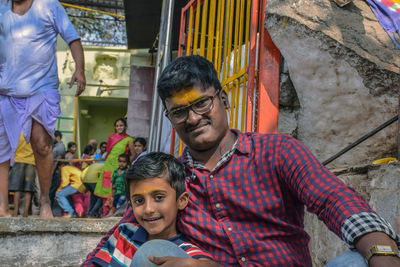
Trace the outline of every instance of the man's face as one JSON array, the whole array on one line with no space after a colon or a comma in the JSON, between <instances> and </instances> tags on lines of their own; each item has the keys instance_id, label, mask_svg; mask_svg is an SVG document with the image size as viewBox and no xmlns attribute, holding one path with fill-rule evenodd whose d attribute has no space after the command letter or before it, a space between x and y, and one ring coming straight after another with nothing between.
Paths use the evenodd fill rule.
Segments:
<instances>
[{"instance_id":1,"label":"man's face","mask_svg":"<svg viewBox=\"0 0 400 267\"><path fill-rule=\"evenodd\" d=\"M89 139L88 145L92 146L95 151L97 148L97 141L95 139L91 139L90 141Z\"/></svg>"},{"instance_id":2,"label":"man's face","mask_svg":"<svg viewBox=\"0 0 400 267\"><path fill-rule=\"evenodd\" d=\"M168 239L175 236L177 234L176 227L176 219L178 210L182 210L186 207L188 200L188 196L187 192L183 193L177 200L175 189L171 187L166 179L161 177L159 178L152 178L130 182L129 187L131 195L130 196L130 200L134 215L138 222L149 234L149 240L154 239Z\"/></svg>"},{"instance_id":3,"label":"man's face","mask_svg":"<svg viewBox=\"0 0 400 267\"><path fill-rule=\"evenodd\" d=\"M181 123L177 124L172 122L174 128L182 140L191 150L204 151L215 148L221 141L229 128L227 118L225 107L221 99L222 98L226 98L226 94L223 91L213 99L211 110L205 114L199 115L189 108L187 119ZM165 101L166 108L169 112L189 105L203 98L213 96L217 93L214 87L210 87L206 90L202 90L200 86L194 86L193 88L185 89L175 92L168 98Z\"/></svg>"}]
</instances>

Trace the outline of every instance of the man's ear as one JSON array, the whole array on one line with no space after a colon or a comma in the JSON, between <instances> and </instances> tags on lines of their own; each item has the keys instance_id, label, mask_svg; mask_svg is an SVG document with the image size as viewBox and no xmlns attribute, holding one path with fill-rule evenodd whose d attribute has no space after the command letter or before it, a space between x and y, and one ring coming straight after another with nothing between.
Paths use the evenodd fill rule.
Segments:
<instances>
[{"instance_id":1,"label":"man's ear","mask_svg":"<svg viewBox=\"0 0 400 267\"><path fill-rule=\"evenodd\" d=\"M179 196L177 200L177 204L178 210L182 210L187 206L189 198L189 194L186 192L183 193Z\"/></svg>"},{"instance_id":2,"label":"man's ear","mask_svg":"<svg viewBox=\"0 0 400 267\"><path fill-rule=\"evenodd\" d=\"M220 94L222 102L223 103L225 108L228 109L230 108L228 97L225 91L223 89L221 93L222 94Z\"/></svg>"}]
</instances>

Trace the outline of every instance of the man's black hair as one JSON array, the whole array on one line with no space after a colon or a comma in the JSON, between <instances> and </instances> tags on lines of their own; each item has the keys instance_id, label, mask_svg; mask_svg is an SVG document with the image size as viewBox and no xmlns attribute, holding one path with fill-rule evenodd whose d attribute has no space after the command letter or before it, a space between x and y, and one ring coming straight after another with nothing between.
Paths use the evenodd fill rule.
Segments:
<instances>
[{"instance_id":1,"label":"man's black hair","mask_svg":"<svg viewBox=\"0 0 400 267\"><path fill-rule=\"evenodd\" d=\"M157 87L158 93L164 104L166 98L170 97L174 91L191 88L194 86L201 86L204 91L213 85L216 91L222 89L218 76L213 64L203 57L195 55L191 56L186 56L180 57L171 62L163 71L158 81Z\"/></svg>"},{"instance_id":2,"label":"man's black hair","mask_svg":"<svg viewBox=\"0 0 400 267\"><path fill-rule=\"evenodd\" d=\"M139 158L128 170L125 176L126 188L126 192L127 198L129 201L131 196L130 191L130 184L134 181L139 181L152 178L162 177L166 179L171 187L176 191L176 198L186 191L185 182L185 175L186 177L185 167L174 157L172 155L161 152L152 152Z\"/></svg>"},{"instance_id":3,"label":"man's black hair","mask_svg":"<svg viewBox=\"0 0 400 267\"><path fill-rule=\"evenodd\" d=\"M128 167L130 163L130 159L129 155L124 153L125 154L120 154L118 157L118 161L120 157L121 158L124 158L126 161Z\"/></svg>"},{"instance_id":4,"label":"man's black hair","mask_svg":"<svg viewBox=\"0 0 400 267\"><path fill-rule=\"evenodd\" d=\"M107 142L103 141L104 142L101 142L99 147L102 147L103 145L107 145Z\"/></svg>"},{"instance_id":5,"label":"man's black hair","mask_svg":"<svg viewBox=\"0 0 400 267\"><path fill-rule=\"evenodd\" d=\"M69 143L68 141L67 148L68 150L73 146L75 145L76 147L76 143L71 141Z\"/></svg>"},{"instance_id":6,"label":"man's black hair","mask_svg":"<svg viewBox=\"0 0 400 267\"><path fill-rule=\"evenodd\" d=\"M133 143L139 142L143 147L147 147L146 146L147 143L145 139L141 137L137 137L134 141Z\"/></svg>"},{"instance_id":7,"label":"man's black hair","mask_svg":"<svg viewBox=\"0 0 400 267\"><path fill-rule=\"evenodd\" d=\"M86 145L83 151L84 154L88 155L94 150L92 146L91 145L87 145L87 147Z\"/></svg>"},{"instance_id":8,"label":"man's black hair","mask_svg":"<svg viewBox=\"0 0 400 267\"><path fill-rule=\"evenodd\" d=\"M56 130L54 133L55 138L56 137L58 137L62 138L62 133L60 131Z\"/></svg>"}]
</instances>

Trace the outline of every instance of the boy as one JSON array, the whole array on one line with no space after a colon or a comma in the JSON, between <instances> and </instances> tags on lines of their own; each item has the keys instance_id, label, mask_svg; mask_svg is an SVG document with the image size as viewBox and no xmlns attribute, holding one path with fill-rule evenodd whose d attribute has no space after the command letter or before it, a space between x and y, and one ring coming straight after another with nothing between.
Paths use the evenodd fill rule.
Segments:
<instances>
[{"instance_id":1,"label":"boy","mask_svg":"<svg viewBox=\"0 0 400 267\"><path fill-rule=\"evenodd\" d=\"M21 133L20 139L15 155L15 164L11 170L9 186L9 191L14 193L14 208L13 217L18 216L21 192L24 192L24 208L23 217L27 217L29 211L33 190L34 192L35 174L35 162L33 152L30 144L27 144L23 135Z\"/></svg>"},{"instance_id":2,"label":"boy","mask_svg":"<svg viewBox=\"0 0 400 267\"><path fill-rule=\"evenodd\" d=\"M113 207L116 211L117 210L125 203L127 198L125 194L125 183L124 179L127 168L129 164L129 155L125 154L121 154L118 158L118 167L113 173L112 177L112 181L113 191L112 189L113 197Z\"/></svg>"},{"instance_id":3,"label":"boy","mask_svg":"<svg viewBox=\"0 0 400 267\"><path fill-rule=\"evenodd\" d=\"M139 158L132 167L128 169L125 179L126 183L126 193L136 219L131 223L127 223L121 224L114 234L93 259L93 263L102 266L144 266L149 263L139 262L135 261L140 259L141 247L146 241L153 242L161 241L156 239L170 240L166 243L170 245L167 249L169 252L175 248L179 251L184 250L188 256L192 257L193 261L200 262L207 266L220 266L213 262L211 256L192 244L187 242L184 236L178 233L176 229L176 220L178 213L182 211L186 206L188 202L189 196L185 189L185 170L182 164L170 155L159 152L153 152ZM152 250L152 255L157 255L157 251Z\"/></svg>"}]
</instances>

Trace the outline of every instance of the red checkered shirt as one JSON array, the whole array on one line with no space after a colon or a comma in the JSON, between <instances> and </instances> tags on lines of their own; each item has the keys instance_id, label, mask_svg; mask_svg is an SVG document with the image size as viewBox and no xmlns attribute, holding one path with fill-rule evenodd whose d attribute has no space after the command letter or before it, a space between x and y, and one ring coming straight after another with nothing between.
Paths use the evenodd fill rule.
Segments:
<instances>
[{"instance_id":1,"label":"red checkered shirt","mask_svg":"<svg viewBox=\"0 0 400 267\"><path fill-rule=\"evenodd\" d=\"M311 266L311 259L308 247L309 237L304 230L304 206L326 224L328 228L352 246L355 239L369 231L385 231L396 240L397 236L386 224L353 189L348 187L321 165L309 151L295 139L285 135L275 134L242 133L234 131L237 136L237 140L233 148L224 155L212 171L208 170L198 162L193 161L187 149L181 158L187 169L187 189L190 195L188 207L180 215L178 221L178 230L187 236L190 241L210 253L216 261L226 266ZM134 221L132 210L129 207L121 222ZM113 231L115 227L103 239L95 251L99 249ZM93 257L94 251L87 258Z\"/></svg>"}]
</instances>

